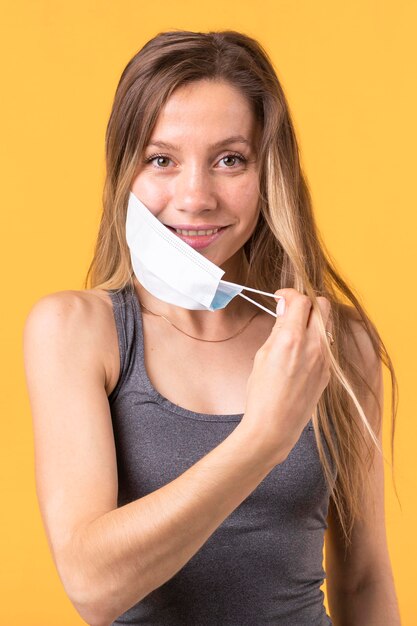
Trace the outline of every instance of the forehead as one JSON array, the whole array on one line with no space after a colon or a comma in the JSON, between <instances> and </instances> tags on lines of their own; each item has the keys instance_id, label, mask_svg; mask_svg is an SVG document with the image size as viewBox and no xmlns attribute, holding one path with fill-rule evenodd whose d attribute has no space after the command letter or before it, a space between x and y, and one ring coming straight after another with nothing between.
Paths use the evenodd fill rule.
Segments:
<instances>
[{"instance_id":1,"label":"forehead","mask_svg":"<svg viewBox=\"0 0 417 626\"><path fill-rule=\"evenodd\" d=\"M243 135L251 140L255 131L256 123L251 104L241 91L229 83L217 81L201 80L177 88L166 102L159 115L150 139L165 139L173 143L189 136L201 135L201 139L206 138L208 142L221 140L224 136Z\"/></svg>"}]
</instances>

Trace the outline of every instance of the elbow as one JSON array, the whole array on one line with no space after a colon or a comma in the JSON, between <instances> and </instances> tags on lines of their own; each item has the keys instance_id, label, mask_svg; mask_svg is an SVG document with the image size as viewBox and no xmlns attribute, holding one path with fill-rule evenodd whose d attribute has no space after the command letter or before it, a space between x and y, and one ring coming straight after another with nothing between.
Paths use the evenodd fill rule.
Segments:
<instances>
[{"instance_id":1,"label":"elbow","mask_svg":"<svg viewBox=\"0 0 417 626\"><path fill-rule=\"evenodd\" d=\"M98 583L90 582L90 584L84 586L76 592L68 593L73 606L85 622L90 626L112 626L113 622L135 604L141 601L147 594L138 596L121 598L120 590L115 590L109 585L105 586L102 582Z\"/></svg>"},{"instance_id":2,"label":"elbow","mask_svg":"<svg viewBox=\"0 0 417 626\"><path fill-rule=\"evenodd\" d=\"M75 609L83 620L90 626L111 626L112 622L124 611L118 612L111 600L117 596L113 591L110 579L104 580L100 575L100 580L87 569L81 557L81 552L68 547L55 556L55 561L59 576L67 595Z\"/></svg>"},{"instance_id":3,"label":"elbow","mask_svg":"<svg viewBox=\"0 0 417 626\"><path fill-rule=\"evenodd\" d=\"M135 576L135 588L130 590L124 579L119 577L116 570L108 565L102 566L97 562L96 553L86 549L87 543L83 532L74 533L72 538L59 552L56 556L56 564L58 572L68 597L76 610L84 621L91 626L110 626L121 615L135 604L143 599L151 590L144 590L143 585L137 584L137 579L142 580L143 576Z\"/></svg>"},{"instance_id":4,"label":"elbow","mask_svg":"<svg viewBox=\"0 0 417 626\"><path fill-rule=\"evenodd\" d=\"M81 595L71 597L69 593L68 595L74 607L83 620L90 626L111 626L113 619L108 618L108 615L103 615L103 608L98 606L96 602L90 597L84 599L79 596Z\"/></svg>"},{"instance_id":5,"label":"elbow","mask_svg":"<svg viewBox=\"0 0 417 626\"><path fill-rule=\"evenodd\" d=\"M80 585L68 584L64 585L67 594L73 606L83 620L90 626L110 626L117 617L121 614L114 606L110 606L111 602L112 594L106 595L98 591L98 586L92 581L81 586Z\"/></svg>"},{"instance_id":6,"label":"elbow","mask_svg":"<svg viewBox=\"0 0 417 626\"><path fill-rule=\"evenodd\" d=\"M98 588L94 581L80 580L79 572L70 574L64 567L59 568L60 577L64 587L65 591L73 606L82 619L90 626L111 626L113 619L109 618L109 613L105 611L105 606L106 602L101 602L101 594L98 592Z\"/></svg>"}]
</instances>

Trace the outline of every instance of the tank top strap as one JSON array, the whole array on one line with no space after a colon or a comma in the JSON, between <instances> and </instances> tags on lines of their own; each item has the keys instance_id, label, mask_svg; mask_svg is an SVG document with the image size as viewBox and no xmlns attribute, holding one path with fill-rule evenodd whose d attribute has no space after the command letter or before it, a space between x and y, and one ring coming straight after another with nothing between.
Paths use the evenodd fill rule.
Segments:
<instances>
[{"instance_id":1,"label":"tank top strap","mask_svg":"<svg viewBox=\"0 0 417 626\"><path fill-rule=\"evenodd\" d=\"M137 297L133 287L129 284L120 289L108 290L109 296L112 302L113 313L117 331L120 363L120 372L118 381L108 398L111 404L116 398L120 389L123 385L130 369L134 365L135 359L135 352L142 337L141 318L137 314L137 307L134 299ZM138 347L143 351L143 345Z\"/></svg>"}]
</instances>

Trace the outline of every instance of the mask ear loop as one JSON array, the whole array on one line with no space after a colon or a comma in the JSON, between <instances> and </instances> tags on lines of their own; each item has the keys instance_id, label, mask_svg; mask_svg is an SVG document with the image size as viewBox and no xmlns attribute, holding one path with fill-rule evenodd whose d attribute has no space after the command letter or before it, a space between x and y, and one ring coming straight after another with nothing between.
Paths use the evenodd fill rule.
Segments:
<instances>
[{"instance_id":1,"label":"mask ear loop","mask_svg":"<svg viewBox=\"0 0 417 626\"><path fill-rule=\"evenodd\" d=\"M275 317L277 317L277 314L268 309L259 303L253 300L247 296L241 293L238 294L238 295L254 304L258 307L262 309L266 312ZM266 295L271 295L269 294L268 294Z\"/></svg>"},{"instance_id":2,"label":"mask ear loop","mask_svg":"<svg viewBox=\"0 0 417 626\"><path fill-rule=\"evenodd\" d=\"M267 292L262 291L244 286L234 283L228 281L220 280L220 282L228 285L237 286L242 288L242 290L246 290L250 291L275 298L282 298L282 296L278 296L274 294ZM274 317L278 317L276 313L273 312L257 302L253 300L240 292L236 295L238 295L254 304L258 307L262 309Z\"/></svg>"}]
</instances>

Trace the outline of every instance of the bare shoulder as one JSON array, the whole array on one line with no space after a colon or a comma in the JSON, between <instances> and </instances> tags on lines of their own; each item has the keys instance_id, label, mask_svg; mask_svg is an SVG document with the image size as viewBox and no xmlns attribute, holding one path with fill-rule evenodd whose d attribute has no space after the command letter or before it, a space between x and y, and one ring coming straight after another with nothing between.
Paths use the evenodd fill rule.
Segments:
<instances>
[{"instance_id":1,"label":"bare shoulder","mask_svg":"<svg viewBox=\"0 0 417 626\"><path fill-rule=\"evenodd\" d=\"M30 315L34 310L38 311L41 310L45 312L49 310L52 313L57 313L59 309L69 312L82 311L88 312L94 309L98 310L105 308L111 308L111 302L109 294L105 290L99 289L90 289L86 290L64 290L44 295L40 299L35 302L30 311Z\"/></svg>"},{"instance_id":2,"label":"bare shoulder","mask_svg":"<svg viewBox=\"0 0 417 626\"><path fill-rule=\"evenodd\" d=\"M383 376L381 355L378 350L379 341L375 325L370 321L371 335L357 310L352 306L343 305L347 316L349 331L344 341L345 353L348 359L354 366L362 378L366 382L361 384L358 396L374 430L379 430L381 422L381 413L383 402Z\"/></svg>"},{"instance_id":3,"label":"bare shoulder","mask_svg":"<svg viewBox=\"0 0 417 626\"><path fill-rule=\"evenodd\" d=\"M349 331L345 339L344 345L350 357L356 360L361 360L365 368L369 367L373 368L379 360L379 356L376 352L369 332L362 318L356 308L350 305L341 304L340 307L348 323ZM371 321L370 326L373 339L378 343L378 339L375 327Z\"/></svg>"},{"instance_id":4,"label":"bare shoulder","mask_svg":"<svg viewBox=\"0 0 417 626\"><path fill-rule=\"evenodd\" d=\"M28 345L32 341L43 341L46 337L50 338L54 337L67 348L72 345L81 344L98 365L104 367L105 385L109 394L116 383L119 373L118 339L112 309L112 303L107 291L99 289L88 290L65 290L48 294L42 297L34 303L26 318L24 328L24 343Z\"/></svg>"},{"instance_id":5,"label":"bare shoulder","mask_svg":"<svg viewBox=\"0 0 417 626\"><path fill-rule=\"evenodd\" d=\"M86 333L92 336L101 332L111 318L111 303L110 298L104 290L65 290L45 295L35 302L28 314L25 324L25 330L35 327L39 328L44 327L51 331L56 330L65 331L74 328L78 329L79 333Z\"/></svg>"}]
</instances>

